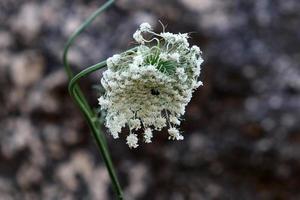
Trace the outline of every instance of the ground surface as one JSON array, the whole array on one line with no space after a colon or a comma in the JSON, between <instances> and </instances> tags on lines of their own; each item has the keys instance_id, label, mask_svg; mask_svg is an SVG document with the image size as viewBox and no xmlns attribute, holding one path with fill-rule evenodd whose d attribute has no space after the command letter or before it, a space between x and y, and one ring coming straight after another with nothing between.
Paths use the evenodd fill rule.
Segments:
<instances>
[{"instance_id":1,"label":"ground surface","mask_svg":"<svg viewBox=\"0 0 300 200\"><path fill-rule=\"evenodd\" d=\"M136 0L119 0L114 7L97 19L93 25L80 38L70 53L71 63L79 70L128 47L132 43L131 35L141 22L148 21L160 30L159 20L168 25L167 29L172 32L192 32L192 43L200 46L205 60L202 73L204 86L197 91L188 107L182 128L186 139L181 142L168 142L166 133L157 133L153 144L140 146L137 150L131 150L125 145L124 138L115 141L107 134L112 155L127 199L170 199L175 200L190 199L194 200L203 199L300 199L300 28L300 2L296 0L256 0L252 1L236 0L230 1L208 0L156 0L152 1ZM64 42L71 33L101 3L94 1L77 1L0 0L0 104L0 199L48 199L114 199L111 190L107 173L86 125L66 92L67 82L65 74L62 68L61 57ZM85 92L89 94L91 102L96 106L97 96L91 85L99 83L101 73L96 73L82 83Z\"/></svg>"}]
</instances>

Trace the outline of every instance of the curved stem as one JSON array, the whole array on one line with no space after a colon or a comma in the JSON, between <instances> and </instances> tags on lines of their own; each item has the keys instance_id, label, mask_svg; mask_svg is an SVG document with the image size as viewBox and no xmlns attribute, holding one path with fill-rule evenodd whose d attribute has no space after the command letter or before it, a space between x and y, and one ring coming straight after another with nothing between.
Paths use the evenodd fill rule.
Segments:
<instances>
[{"instance_id":1,"label":"curved stem","mask_svg":"<svg viewBox=\"0 0 300 200\"><path fill-rule=\"evenodd\" d=\"M111 5L115 0L109 0L92 14L70 37L67 42L64 49L63 56L63 63L67 74L70 81L69 86L69 91L74 100L83 114L91 130L101 154L103 158L111 179L113 186L113 188L117 195L118 199L123 199L122 191L114 169L108 149L105 137L101 134L100 129L100 125L95 114L89 105L80 88L77 82L80 78L92 72L89 67L85 70L84 70L74 77L74 76L68 61L68 53L69 49L81 32L90 24L91 24L94 19ZM92 69L97 68L96 70L101 68L106 65L106 61L97 64L91 67Z\"/></svg>"},{"instance_id":2,"label":"curved stem","mask_svg":"<svg viewBox=\"0 0 300 200\"><path fill-rule=\"evenodd\" d=\"M85 118L92 132L100 151L102 155L113 184L118 197L118 199L123 199L122 194L121 188L116 175L108 150L106 142L103 136L100 132L95 114L89 112L89 111L77 95L76 90L77 81L81 78L97 70L106 66L106 61L104 61L85 69L75 76L74 77L69 83L69 87L68 88L71 95L84 115Z\"/></svg>"},{"instance_id":3,"label":"curved stem","mask_svg":"<svg viewBox=\"0 0 300 200\"><path fill-rule=\"evenodd\" d=\"M78 83L76 82L80 81L78 80L88 75L93 72L98 70L106 66L106 61L107 60L103 61L94 65L83 70L75 76L73 77L69 83L68 88L70 95L73 97L77 104L82 103L83 103L76 91L76 85L78 85ZM93 113L94 115L92 120L98 128L100 128L100 124L96 115ZM103 135L99 133L99 137L104 141L106 149L107 147L108 149L106 140ZM85 106L84 110L86 108ZM86 111L84 112L89 112L87 111ZM88 119L87 119L85 120L90 120Z\"/></svg>"},{"instance_id":4,"label":"curved stem","mask_svg":"<svg viewBox=\"0 0 300 200\"><path fill-rule=\"evenodd\" d=\"M68 51L70 47L74 42L78 35L84 31L87 26L91 24L96 17L104 11L113 3L114 3L114 0L109 0L99 8L86 19L79 27L69 38L65 46L63 54L63 63L64 65L69 78L71 79L73 77L73 73L71 69L67 58L68 56Z\"/></svg>"},{"instance_id":5,"label":"curved stem","mask_svg":"<svg viewBox=\"0 0 300 200\"><path fill-rule=\"evenodd\" d=\"M78 28L78 29L73 32L73 33L69 38L64 48L63 57L63 64L65 68L65 70L69 78L69 81L73 76L73 71L72 71L68 61L68 53L69 49L79 35L81 33L85 30L87 26L88 26L93 22L96 17L104 11L110 6L114 3L114 0L109 0L88 17ZM82 91L80 90L79 86L76 86L76 88L78 95L82 100L85 105L89 105L88 104L86 100L83 95Z\"/></svg>"}]
</instances>

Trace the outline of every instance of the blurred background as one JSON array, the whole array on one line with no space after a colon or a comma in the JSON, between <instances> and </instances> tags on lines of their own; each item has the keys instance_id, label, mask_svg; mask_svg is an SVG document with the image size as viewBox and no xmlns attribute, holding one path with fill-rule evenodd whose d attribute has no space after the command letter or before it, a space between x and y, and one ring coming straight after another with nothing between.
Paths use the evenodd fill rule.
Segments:
<instances>
[{"instance_id":1,"label":"blurred background","mask_svg":"<svg viewBox=\"0 0 300 200\"><path fill-rule=\"evenodd\" d=\"M181 128L184 132L185 139L179 142L169 141L166 133L157 133L153 143L140 145L138 149L128 149L124 137L116 141L106 132L112 156L127 199L156 200L174 200L231 199L235 200L272 199L300 199L300 13L300 1L296 0L151 0L118 0L115 5L99 17L95 21L80 37L70 52L70 62L77 71L102 60L118 52L128 49L133 40L131 36L141 22L148 22L154 26L156 31L162 30L158 20L162 21L170 32L192 32L190 43L200 46L205 61L201 75L204 85L196 91L189 105ZM69 36L80 24L87 17L102 4L105 0L66 0L0 0L0 199L50 200L61 199L95 199L99 200L114 199L108 174L85 122L66 91L67 81L61 59L64 44ZM89 97L92 104L97 107L97 93L91 86L100 83L101 72L97 72L81 83L84 91Z\"/></svg>"}]
</instances>

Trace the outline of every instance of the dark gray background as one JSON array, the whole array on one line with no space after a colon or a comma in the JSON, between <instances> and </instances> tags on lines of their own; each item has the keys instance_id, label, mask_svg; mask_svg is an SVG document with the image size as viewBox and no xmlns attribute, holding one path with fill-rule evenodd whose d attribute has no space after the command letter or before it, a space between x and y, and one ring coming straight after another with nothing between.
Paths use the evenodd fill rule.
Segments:
<instances>
[{"instance_id":1,"label":"dark gray background","mask_svg":"<svg viewBox=\"0 0 300 200\"><path fill-rule=\"evenodd\" d=\"M191 32L191 43L200 46L203 52L204 61L201 77L205 86L198 89L189 105L181 128L184 132L185 140L177 142L167 141L167 133L156 133L152 144L142 144L138 149L130 150L125 143L125 139L114 140L107 134L112 155L127 199L164 200L239 199L300 199L300 27L300 1L296 0L159 0L119 0L117 4L102 15L92 25L78 40L70 52L71 63L78 70L100 61L115 53L125 50L132 44L132 34L141 22L148 21L154 26L156 31L161 31L158 19L168 25L167 30L173 32ZM14 199L43 199L47 200L62 199L114 199L107 173L86 125L67 93L67 80L62 67L61 56L64 43L73 30L104 1L80 0L71 1L51 0L0 0L0 7L0 198L5 200ZM89 95L91 104L97 106L97 96L92 86L100 83L101 73L99 72L82 82L85 93Z\"/></svg>"}]
</instances>

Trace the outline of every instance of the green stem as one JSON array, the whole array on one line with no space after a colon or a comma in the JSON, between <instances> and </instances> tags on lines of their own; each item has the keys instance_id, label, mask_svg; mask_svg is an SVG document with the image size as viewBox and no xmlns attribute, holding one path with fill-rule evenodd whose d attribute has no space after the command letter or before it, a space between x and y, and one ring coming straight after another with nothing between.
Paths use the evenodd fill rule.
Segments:
<instances>
[{"instance_id":1,"label":"green stem","mask_svg":"<svg viewBox=\"0 0 300 200\"><path fill-rule=\"evenodd\" d=\"M92 14L70 37L67 42L64 49L63 56L63 63L67 74L70 81L69 84L69 91L74 100L83 114L91 130L104 161L113 185L113 188L117 195L118 199L123 199L122 190L121 188L113 166L104 135L100 131L100 125L96 115L90 107L77 82L79 79L96 70L106 66L106 61L97 64L84 70L74 77L74 76L68 61L68 53L69 49L79 35L87 26L91 24L94 19L111 5L115 0L109 0Z\"/></svg>"},{"instance_id":2,"label":"green stem","mask_svg":"<svg viewBox=\"0 0 300 200\"><path fill-rule=\"evenodd\" d=\"M101 153L102 155L111 179L115 190L119 199L123 199L122 194L121 188L116 175L108 150L106 142L103 136L100 132L98 125L97 119L95 114L89 112L89 111L77 95L76 90L76 86L78 81L83 77L97 70L106 66L106 61L102 62L85 69L75 76L74 77L69 83L69 87L68 88L71 95L74 99L77 104L84 115L89 126L92 131L94 137Z\"/></svg>"},{"instance_id":3,"label":"green stem","mask_svg":"<svg viewBox=\"0 0 300 200\"><path fill-rule=\"evenodd\" d=\"M88 17L78 28L76 31L74 31L72 35L71 35L66 43L63 54L63 63L66 71L69 78L69 80L73 77L73 73L70 67L68 60L68 53L69 49L74 42L75 40L86 28L88 26L93 22L96 17L104 11L110 6L114 3L114 0L109 0ZM79 86L76 86L76 89L79 97L81 98L85 105L89 105L88 104L86 100L83 95L82 91L80 90Z\"/></svg>"},{"instance_id":4,"label":"green stem","mask_svg":"<svg viewBox=\"0 0 300 200\"><path fill-rule=\"evenodd\" d=\"M68 90L69 88L69 92L76 102L78 104L83 104L80 98L77 94L76 91L76 87L78 84L77 82L82 78L88 75L93 72L98 70L106 66L106 61L102 61L102 62L96 64L83 70L75 76L73 77L69 83ZM90 115L93 114L93 116L92 121L95 123L96 127L100 128L100 125L98 117L92 112L89 112L89 110L84 111L90 114ZM107 145L106 140L103 135L104 134L99 134L99 137L103 137L101 138L105 143L105 147L108 148ZM87 121L91 119L86 119ZM86 107L83 108L86 109Z\"/></svg>"},{"instance_id":5,"label":"green stem","mask_svg":"<svg viewBox=\"0 0 300 200\"><path fill-rule=\"evenodd\" d=\"M68 55L68 51L70 47L74 42L78 35L84 31L86 27L90 25L96 17L104 11L110 6L114 3L114 0L109 0L103 5L99 8L86 19L79 27L69 38L65 46L63 54L63 62L67 73L69 78L71 78L73 77L73 73L69 65L67 57Z\"/></svg>"}]
</instances>

